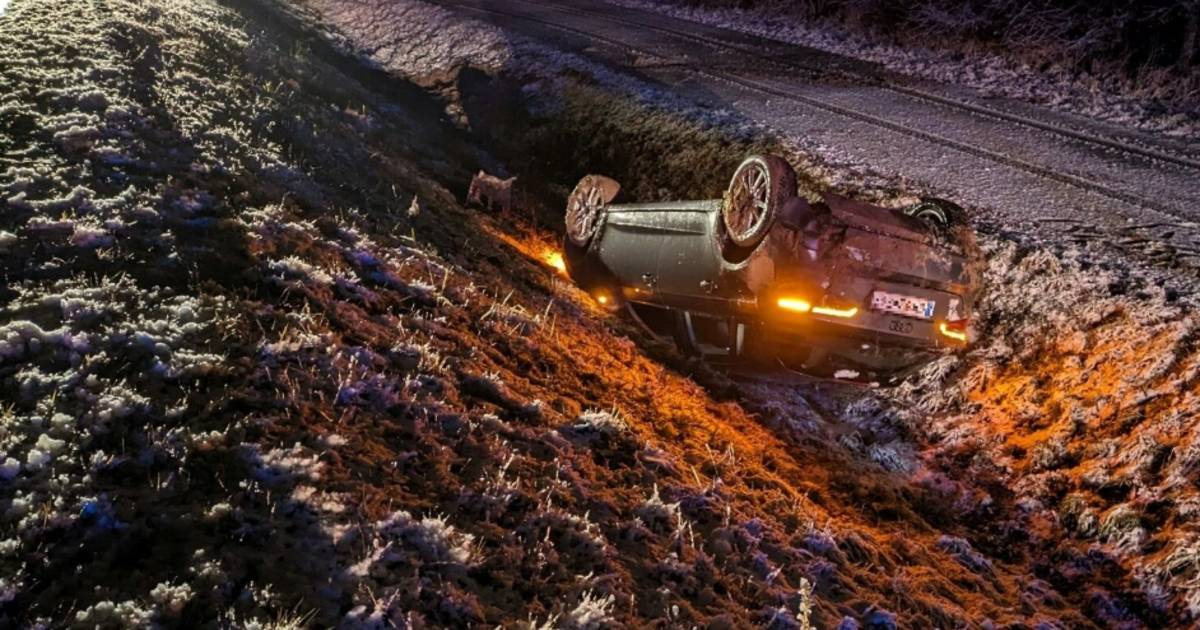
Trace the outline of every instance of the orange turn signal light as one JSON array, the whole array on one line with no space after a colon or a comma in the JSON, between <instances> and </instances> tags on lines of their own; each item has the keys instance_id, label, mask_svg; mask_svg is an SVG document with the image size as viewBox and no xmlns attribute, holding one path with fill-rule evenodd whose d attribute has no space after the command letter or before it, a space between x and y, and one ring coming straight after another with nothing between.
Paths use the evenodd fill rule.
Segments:
<instances>
[{"instance_id":1,"label":"orange turn signal light","mask_svg":"<svg viewBox=\"0 0 1200 630\"><path fill-rule=\"evenodd\" d=\"M813 310L811 303L804 299L788 297L781 297L777 299L777 304L780 308L791 311L802 313L806 313Z\"/></svg>"},{"instance_id":2,"label":"orange turn signal light","mask_svg":"<svg viewBox=\"0 0 1200 630\"><path fill-rule=\"evenodd\" d=\"M858 313L858 307L851 307L843 309L821 306L823 307L814 307L811 311L815 314L825 315L842 318L852 318Z\"/></svg>"},{"instance_id":3,"label":"orange turn signal light","mask_svg":"<svg viewBox=\"0 0 1200 630\"><path fill-rule=\"evenodd\" d=\"M854 306L843 308L838 308L827 306L813 306L812 303L805 299L793 297L779 297L776 302L777 306L783 309L799 313L809 313L844 318L853 318L858 312L858 307Z\"/></svg>"},{"instance_id":4,"label":"orange turn signal light","mask_svg":"<svg viewBox=\"0 0 1200 630\"><path fill-rule=\"evenodd\" d=\"M939 331L942 335L960 342L967 342L967 333L962 327L966 326L964 321L953 328L946 322L940 322L938 326Z\"/></svg>"}]
</instances>

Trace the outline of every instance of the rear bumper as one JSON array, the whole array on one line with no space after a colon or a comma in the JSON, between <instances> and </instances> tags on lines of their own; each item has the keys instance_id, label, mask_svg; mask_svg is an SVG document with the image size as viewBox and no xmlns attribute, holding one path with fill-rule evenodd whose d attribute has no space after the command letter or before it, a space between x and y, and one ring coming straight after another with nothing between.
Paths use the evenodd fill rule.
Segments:
<instances>
[{"instance_id":1,"label":"rear bumper","mask_svg":"<svg viewBox=\"0 0 1200 630\"><path fill-rule=\"evenodd\" d=\"M825 337L846 337L881 346L907 346L934 349L958 349L968 345L968 341L943 331L943 325L950 321L970 316L972 305L966 296L955 292L858 276L843 276L824 288L787 283L779 285L761 293L756 301L757 314L768 327L813 339ZM899 296L923 302L924 313L919 312L904 314L874 309L874 296L882 294L886 303ZM798 298L812 306L807 312L787 309L781 303L789 298ZM821 305L834 306L832 313ZM811 295L821 296L815 299L805 297Z\"/></svg>"},{"instance_id":2,"label":"rear bumper","mask_svg":"<svg viewBox=\"0 0 1200 630\"><path fill-rule=\"evenodd\" d=\"M953 350L966 347L966 343L949 338L939 332L937 322L930 320L921 320L861 310L851 318L837 318L814 314L800 315L793 317L776 315L764 323L764 331L774 337L793 337L809 344L821 344L833 340L848 340L853 345L870 344L876 346L893 346L937 350L942 349Z\"/></svg>"},{"instance_id":3,"label":"rear bumper","mask_svg":"<svg viewBox=\"0 0 1200 630\"><path fill-rule=\"evenodd\" d=\"M965 348L969 343L944 335L939 328L944 320L900 316L859 307L851 317L836 317L815 312L797 313L770 308L774 301L759 309L761 326L756 332L758 348L786 362L793 356L805 356L813 349L819 349L859 366L886 371L908 368L934 356Z\"/></svg>"},{"instance_id":4,"label":"rear bumper","mask_svg":"<svg viewBox=\"0 0 1200 630\"><path fill-rule=\"evenodd\" d=\"M757 330L753 341L758 353L767 353L787 364L792 357L807 356L812 349L818 349L859 366L871 369L888 371L906 368L937 355L951 352L966 345L961 343L953 344L942 341L933 326L927 323L918 328L922 336L900 335L863 326L849 326L841 322L828 322L815 319L804 323L791 324L769 323ZM866 317L873 321L879 321L873 317Z\"/></svg>"},{"instance_id":5,"label":"rear bumper","mask_svg":"<svg viewBox=\"0 0 1200 630\"><path fill-rule=\"evenodd\" d=\"M755 300L735 301L716 298L674 298L667 303L658 301L659 296L636 288L624 288L622 297L628 301L731 318L748 324L758 330L758 334L791 344L859 347L865 344L878 347L898 347L929 350L954 350L966 347L969 343L951 338L939 331L939 327L945 320L937 318L919 319L875 311L859 306L851 317L839 317L823 314L814 309L808 312L792 312L777 307L774 297Z\"/></svg>"}]
</instances>

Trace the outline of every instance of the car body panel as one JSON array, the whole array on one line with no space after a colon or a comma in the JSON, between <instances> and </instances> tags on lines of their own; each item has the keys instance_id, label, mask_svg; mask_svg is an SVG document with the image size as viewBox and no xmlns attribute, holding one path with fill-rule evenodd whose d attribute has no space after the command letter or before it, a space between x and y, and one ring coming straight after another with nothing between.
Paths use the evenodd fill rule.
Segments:
<instances>
[{"instance_id":1,"label":"car body panel","mask_svg":"<svg viewBox=\"0 0 1200 630\"><path fill-rule=\"evenodd\" d=\"M596 253L602 263L620 279L623 286L636 286L656 292L687 293L686 288L692 286L694 294L702 280L715 278L719 271L719 257L713 237L713 220L719 216L719 202L704 201L700 202L675 202L651 204L626 204L609 206L597 242ZM662 272L666 268L668 281L666 286L662 286Z\"/></svg>"},{"instance_id":2,"label":"car body panel","mask_svg":"<svg viewBox=\"0 0 1200 630\"><path fill-rule=\"evenodd\" d=\"M715 238L715 223L719 218L719 214L711 210L669 213L662 216L669 232L660 251L657 271L658 291L668 300L691 296L705 297L714 295L721 269L721 262Z\"/></svg>"},{"instance_id":3,"label":"car body panel","mask_svg":"<svg viewBox=\"0 0 1200 630\"><path fill-rule=\"evenodd\" d=\"M892 212L880 212L880 207L831 193L822 194L822 200L836 219L847 225L861 230L912 242L931 244L934 240L929 233L912 219Z\"/></svg>"}]
</instances>

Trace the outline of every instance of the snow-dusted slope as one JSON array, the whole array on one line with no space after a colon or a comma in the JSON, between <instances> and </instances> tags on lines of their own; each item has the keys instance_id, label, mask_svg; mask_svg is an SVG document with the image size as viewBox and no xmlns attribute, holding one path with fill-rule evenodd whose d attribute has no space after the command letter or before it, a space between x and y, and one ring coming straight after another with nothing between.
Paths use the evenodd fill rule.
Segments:
<instances>
[{"instance_id":1,"label":"snow-dusted slope","mask_svg":"<svg viewBox=\"0 0 1200 630\"><path fill-rule=\"evenodd\" d=\"M106 626L581 627L693 626L856 627L1187 623L1195 584L1193 415L1196 355L1186 299L1093 252L1033 250L987 235L992 292L978 328L987 341L971 356L939 362L907 387L868 395L858 387L737 383L646 339L596 308L540 259L553 251L554 235L531 221L555 215L575 170L610 168L639 197L719 190L729 165L749 150L796 148L730 111L718 112L575 50L566 54L417 2L398 5L439 23L465 46L435 38L393 58L446 101L336 52L355 39L328 23L327 41L297 30L294 20L320 17L253 2L16 1L0 22L0 315L0 626ZM454 199L482 162L503 165L527 185L516 217L465 209ZM861 187L876 199L896 199L895 178L842 170L794 152L808 183ZM426 50L466 53L450 64L409 63ZM508 125L507 147L489 134L492 120Z\"/></svg>"}]
</instances>

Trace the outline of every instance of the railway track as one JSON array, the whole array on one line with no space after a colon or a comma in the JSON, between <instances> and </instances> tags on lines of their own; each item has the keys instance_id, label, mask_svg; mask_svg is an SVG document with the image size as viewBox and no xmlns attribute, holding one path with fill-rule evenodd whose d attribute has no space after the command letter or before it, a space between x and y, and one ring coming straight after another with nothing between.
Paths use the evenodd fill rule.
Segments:
<instances>
[{"instance_id":1,"label":"railway track","mask_svg":"<svg viewBox=\"0 0 1200 630\"><path fill-rule=\"evenodd\" d=\"M692 64L682 64L699 75L772 97L790 101L978 157L1107 198L1154 212L1171 219L1169 225L1177 229L1200 231L1200 224L1165 204L1117 189L1094 180L1057 170L1017 157L957 140L941 134L922 130L819 99L778 88L760 81ZM941 105L968 111L974 115L989 117L1058 134L1072 140L1122 152L1140 159L1171 163L1179 167L1196 170L1196 176L1200 179L1200 161L1125 144L1049 124L928 93L922 90L884 83L885 88ZM812 70L794 62L762 59L759 53L747 47L655 25L650 25L596 11L535 0L516 0L521 4L651 30L672 37L753 56L759 61ZM491 6L485 7L453 0L432 0L437 4L480 14L488 14L532 23L641 55L661 58L659 53L621 40L537 16ZM864 76L851 74L852 78L861 81ZM878 86L878 78L865 77Z\"/></svg>"}]
</instances>

